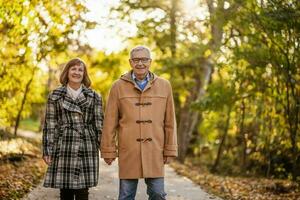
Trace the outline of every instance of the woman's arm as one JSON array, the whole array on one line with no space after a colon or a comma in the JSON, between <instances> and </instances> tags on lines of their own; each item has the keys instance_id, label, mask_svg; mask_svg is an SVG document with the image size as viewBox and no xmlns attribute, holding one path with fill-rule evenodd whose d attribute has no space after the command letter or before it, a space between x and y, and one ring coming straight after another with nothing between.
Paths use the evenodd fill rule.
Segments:
<instances>
[{"instance_id":1,"label":"woman's arm","mask_svg":"<svg viewBox=\"0 0 300 200\"><path fill-rule=\"evenodd\" d=\"M96 138L98 138L98 146L100 147L102 133L103 123L103 115L102 98L100 94L95 93L95 98L94 115L94 122L96 130Z\"/></svg>"},{"instance_id":2,"label":"woman's arm","mask_svg":"<svg viewBox=\"0 0 300 200\"><path fill-rule=\"evenodd\" d=\"M54 138L57 127L57 113L55 105L55 101L51 99L51 93L48 98L46 108L45 119L43 129L42 145L43 149L43 158L47 164L50 164L51 162L51 157L53 154Z\"/></svg>"}]
</instances>

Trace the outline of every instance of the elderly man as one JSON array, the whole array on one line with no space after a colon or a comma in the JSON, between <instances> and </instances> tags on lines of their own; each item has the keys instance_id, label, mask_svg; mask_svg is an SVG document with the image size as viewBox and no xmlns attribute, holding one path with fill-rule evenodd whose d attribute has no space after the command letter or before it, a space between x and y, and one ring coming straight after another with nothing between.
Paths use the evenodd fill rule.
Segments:
<instances>
[{"instance_id":1,"label":"elderly man","mask_svg":"<svg viewBox=\"0 0 300 200\"><path fill-rule=\"evenodd\" d=\"M142 46L138 46L131 50L129 60L132 70L122 76L112 86L107 103L101 145L101 156L109 166L118 155L120 184L119 189L119 200L134 200L136 193L138 181L139 178L144 178L147 186L147 193L150 200L158 200L165 199L166 194L164 190L164 164L168 163L171 157L177 156L177 147L176 124L172 91L170 83L166 80L161 78L149 71L152 62L150 50L146 47Z\"/></svg>"}]
</instances>

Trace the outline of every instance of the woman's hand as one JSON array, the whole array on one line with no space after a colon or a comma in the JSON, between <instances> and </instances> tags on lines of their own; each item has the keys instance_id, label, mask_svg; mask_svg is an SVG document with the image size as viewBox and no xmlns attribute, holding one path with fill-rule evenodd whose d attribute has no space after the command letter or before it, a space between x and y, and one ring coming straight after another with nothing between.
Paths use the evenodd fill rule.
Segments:
<instances>
[{"instance_id":1,"label":"woman's hand","mask_svg":"<svg viewBox=\"0 0 300 200\"><path fill-rule=\"evenodd\" d=\"M104 158L104 161L109 165L113 164L112 163L115 159L116 158Z\"/></svg>"},{"instance_id":2,"label":"woman's hand","mask_svg":"<svg viewBox=\"0 0 300 200\"><path fill-rule=\"evenodd\" d=\"M43 159L46 164L49 165L51 164L52 160L50 156L43 156Z\"/></svg>"},{"instance_id":3,"label":"woman's hand","mask_svg":"<svg viewBox=\"0 0 300 200\"><path fill-rule=\"evenodd\" d=\"M164 164L169 164L174 158L175 157L165 156L164 157Z\"/></svg>"}]
</instances>

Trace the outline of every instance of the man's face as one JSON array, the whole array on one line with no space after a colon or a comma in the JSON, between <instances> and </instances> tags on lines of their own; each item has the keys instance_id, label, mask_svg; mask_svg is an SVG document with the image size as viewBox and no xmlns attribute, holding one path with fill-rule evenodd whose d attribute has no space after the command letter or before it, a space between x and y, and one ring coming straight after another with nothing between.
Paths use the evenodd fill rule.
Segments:
<instances>
[{"instance_id":1,"label":"man's face","mask_svg":"<svg viewBox=\"0 0 300 200\"><path fill-rule=\"evenodd\" d=\"M131 59L129 61L134 73L138 79L143 79L146 75L148 72L151 65L151 61L152 61L149 54L147 50L141 50L133 52Z\"/></svg>"}]
</instances>

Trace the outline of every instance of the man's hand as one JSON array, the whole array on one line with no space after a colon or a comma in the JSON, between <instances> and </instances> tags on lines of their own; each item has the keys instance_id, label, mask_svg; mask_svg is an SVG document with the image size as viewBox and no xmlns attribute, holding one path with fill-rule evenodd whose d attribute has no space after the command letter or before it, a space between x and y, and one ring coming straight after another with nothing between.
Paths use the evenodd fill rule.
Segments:
<instances>
[{"instance_id":1,"label":"man's hand","mask_svg":"<svg viewBox=\"0 0 300 200\"><path fill-rule=\"evenodd\" d=\"M43 156L43 159L46 164L49 165L51 164L52 160L50 156Z\"/></svg>"},{"instance_id":2,"label":"man's hand","mask_svg":"<svg viewBox=\"0 0 300 200\"><path fill-rule=\"evenodd\" d=\"M113 164L112 163L115 159L116 158L104 158L104 161L109 165Z\"/></svg>"},{"instance_id":3,"label":"man's hand","mask_svg":"<svg viewBox=\"0 0 300 200\"><path fill-rule=\"evenodd\" d=\"M173 159L173 157L168 156L164 156L164 164L169 164Z\"/></svg>"}]
</instances>

